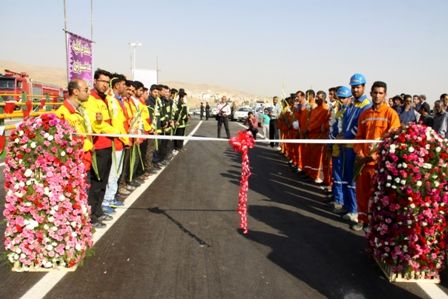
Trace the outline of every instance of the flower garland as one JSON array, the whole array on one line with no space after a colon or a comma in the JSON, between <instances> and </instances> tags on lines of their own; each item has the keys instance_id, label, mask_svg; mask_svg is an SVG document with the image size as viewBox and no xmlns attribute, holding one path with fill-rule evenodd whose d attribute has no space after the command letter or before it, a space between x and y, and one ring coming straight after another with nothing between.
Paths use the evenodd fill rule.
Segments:
<instances>
[{"instance_id":1,"label":"flower garland","mask_svg":"<svg viewBox=\"0 0 448 299\"><path fill-rule=\"evenodd\" d=\"M29 271L42 269L63 268L71 268L82 260L88 248L92 247L92 228L90 222L90 208L87 202L87 188L85 168L82 162L82 139L72 138L73 129L64 121L59 119L54 114L45 114L39 117L25 119L9 137L4 171L6 196L4 215L7 221L4 243L8 258L13 265L13 270L20 271Z\"/></svg>"},{"instance_id":2,"label":"flower garland","mask_svg":"<svg viewBox=\"0 0 448 299\"><path fill-rule=\"evenodd\" d=\"M238 199L238 208L237 210L240 215L240 227L243 231L244 235L248 233L247 212L247 194L249 186L248 180L251 174L249 163L248 149L253 148L255 143L252 134L248 131L239 131L237 136L233 137L229 140L229 144L233 147L234 151L242 153L242 170L240 184L240 189Z\"/></svg>"},{"instance_id":3,"label":"flower garland","mask_svg":"<svg viewBox=\"0 0 448 299\"><path fill-rule=\"evenodd\" d=\"M447 141L442 139L437 133L430 128L420 125L412 124L388 135L378 147L379 157L374 187L376 191L373 196L372 205L371 231L368 235L369 244L374 256L379 262L389 266L394 273L403 273L405 278L415 278L415 273L419 273L417 278L434 278L442 268L446 260L447 224L448 202L447 183L448 169L447 165L448 157L448 148Z\"/></svg>"}]
</instances>

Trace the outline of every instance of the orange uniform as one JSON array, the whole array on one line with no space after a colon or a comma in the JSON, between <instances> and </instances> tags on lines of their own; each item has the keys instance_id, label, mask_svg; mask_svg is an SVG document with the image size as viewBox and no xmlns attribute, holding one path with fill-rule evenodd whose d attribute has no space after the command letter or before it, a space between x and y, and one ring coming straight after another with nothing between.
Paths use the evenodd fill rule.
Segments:
<instances>
[{"instance_id":1,"label":"orange uniform","mask_svg":"<svg viewBox=\"0 0 448 299\"><path fill-rule=\"evenodd\" d=\"M301 105L299 109L294 112L294 120L297 120L299 124L299 130L295 131L294 137L292 138L298 139L303 138L303 131L306 125L307 111L305 105ZM304 145L296 143L298 144L293 144L294 148L294 152L295 156L293 157L294 165L298 167L301 171L303 169L302 152L303 146Z\"/></svg>"},{"instance_id":2,"label":"orange uniform","mask_svg":"<svg viewBox=\"0 0 448 299\"><path fill-rule=\"evenodd\" d=\"M329 127L329 113L328 106L320 105L310 111L309 112L309 119L308 126L306 129L308 134L307 138L312 139L324 139L328 137ZM316 181L319 178L322 167L322 163L324 148L326 146L319 144L310 144L306 146L308 148L306 152L308 156L306 165L304 165L305 170L309 177Z\"/></svg>"},{"instance_id":3,"label":"orange uniform","mask_svg":"<svg viewBox=\"0 0 448 299\"><path fill-rule=\"evenodd\" d=\"M383 103L377 108L371 108L365 111L359 116L358 123L358 131L355 139L380 139L387 133L392 130L400 127L400 120L396 111L385 103ZM368 211L369 201L373 193L372 186L373 181L372 181L375 171L376 160L366 164L356 182L358 211L358 221L367 223L368 219ZM353 148L357 156L361 158L367 157L372 155L372 145L368 144L354 144Z\"/></svg>"}]
</instances>

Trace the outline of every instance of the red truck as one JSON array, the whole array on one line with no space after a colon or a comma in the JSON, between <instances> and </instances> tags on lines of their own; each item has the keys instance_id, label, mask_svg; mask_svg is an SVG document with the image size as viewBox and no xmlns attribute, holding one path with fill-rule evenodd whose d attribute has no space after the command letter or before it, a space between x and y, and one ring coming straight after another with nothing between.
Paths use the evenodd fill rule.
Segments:
<instances>
[{"instance_id":1,"label":"red truck","mask_svg":"<svg viewBox=\"0 0 448 299\"><path fill-rule=\"evenodd\" d=\"M3 101L22 101L22 92L25 92L28 98L34 101L40 101L46 99L47 94L50 98L50 101L61 101L64 97L64 92L63 88L50 84L38 82L31 79L27 73L23 72L20 73L9 70L5 70L5 74L0 74L0 97L3 97Z\"/></svg>"}]
</instances>

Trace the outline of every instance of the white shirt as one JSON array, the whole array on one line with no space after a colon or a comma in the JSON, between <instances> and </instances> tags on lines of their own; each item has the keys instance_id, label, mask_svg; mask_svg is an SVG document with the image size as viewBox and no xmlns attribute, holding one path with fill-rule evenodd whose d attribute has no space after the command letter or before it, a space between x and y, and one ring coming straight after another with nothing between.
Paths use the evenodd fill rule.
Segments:
<instances>
[{"instance_id":1,"label":"white shirt","mask_svg":"<svg viewBox=\"0 0 448 299\"><path fill-rule=\"evenodd\" d=\"M278 103L272 107L271 118L272 119L277 119L281 112L281 107L279 103Z\"/></svg>"},{"instance_id":2,"label":"white shirt","mask_svg":"<svg viewBox=\"0 0 448 299\"><path fill-rule=\"evenodd\" d=\"M229 116L231 113L231 106L226 103L221 103L217 105L217 113L222 115L225 116ZM221 112L223 113L220 113Z\"/></svg>"}]
</instances>

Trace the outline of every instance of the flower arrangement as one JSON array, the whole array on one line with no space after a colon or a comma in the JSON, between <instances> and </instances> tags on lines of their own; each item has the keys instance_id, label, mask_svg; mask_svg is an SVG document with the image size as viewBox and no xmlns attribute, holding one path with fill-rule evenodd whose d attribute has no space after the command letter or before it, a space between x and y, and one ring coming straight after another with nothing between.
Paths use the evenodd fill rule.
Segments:
<instances>
[{"instance_id":1,"label":"flower arrangement","mask_svg":"<svg viewBox=\"0 0 448 299\"><path fill-rule=\"evenodd\" d=\"M447 141L443 139L430 127L412 124L389 134L378 147L379 156L375 181L375 191L372 202L371 230L368 234L369 245L376 260L381 264L387 267L394 273L399 273L406 279L436 279L446 260L447 224L448 202L447 183L448 169L447 165L448 157L448 148Z\"/></svg>"},{"instance_id":2,"label":"flower arrangement","mask_svg":"<svg viewBox=\"0 0 448 299\"><path fill-rule=\"evenodd\" d=\"M9 261L13 264L13 271L39 271L60 268L72 268L81 261L92 244L92 228L90 222L90 208L87 202L87 192L86 173L82 159L82 139L72 137L73 129L65 121L58 119L54 114L45 114L39 117L25 119L9 137L4 171L6 196L4 214L7 222L7 226L4 234L4 244Z\"/></svg>"}]
</instances>

